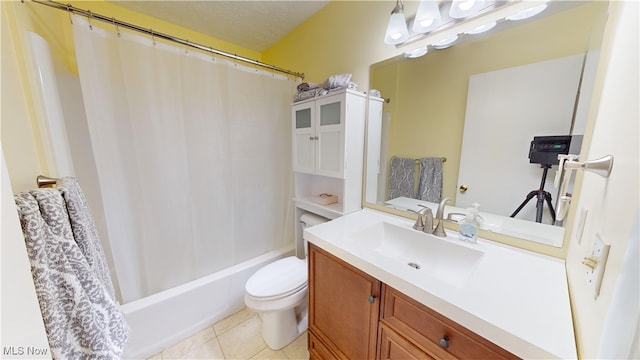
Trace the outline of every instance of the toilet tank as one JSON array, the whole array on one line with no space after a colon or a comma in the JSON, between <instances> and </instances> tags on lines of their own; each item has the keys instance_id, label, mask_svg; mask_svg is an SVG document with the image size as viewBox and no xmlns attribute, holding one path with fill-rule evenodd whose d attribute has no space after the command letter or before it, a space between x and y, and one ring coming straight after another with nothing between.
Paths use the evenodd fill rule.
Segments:
<instances>
[{"instance_id":1,"label":"toilet tank","mask_svg":"<svg viewBox=\"0 0 640 360\"><path fill-rule=\"evenodd\" d=\"M303 229L316 225L330 221L329 219L313 213L307 212L303 212L300 217L299 221ZM302 245L304 250L305 258L307 255L307 240L303 238Z\"/></svg>"}]
</instances>

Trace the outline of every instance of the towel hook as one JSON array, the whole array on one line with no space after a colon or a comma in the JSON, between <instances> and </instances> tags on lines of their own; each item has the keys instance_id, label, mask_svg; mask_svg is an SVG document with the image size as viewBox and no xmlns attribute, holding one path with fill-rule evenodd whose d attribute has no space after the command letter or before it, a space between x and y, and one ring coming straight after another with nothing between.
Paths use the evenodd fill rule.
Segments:
<instances>
[{"instance_id":1,"label":"towel hook","mask_svg":"<svg viewBox=\"0 0 640 360\"><path fill-rule=\"evenodd\" d=\"M613 165L613 161L614 159L612 155L607 155L600 158L593 160L589 160L584 162L580 162L573 160L564 161L563 166L564 169L580 169L598 174L602 177L606 178L610 175Z\"/></svg>"},{"instance_id":2,"label":"towel hook","mask_svg":"<svg viewBox=\"0 0 640 360\"><path fill-rule=\"evenodd\" d=\"M604 178L608 178L611 173L614 159L612 155L607 155L597 159L580 162L578 161L579 157L571 154L567 155L558 154L559 165L555 181L556 186L560 186L558 194L558 201L556 207L556 219L562 221L568 213L569 207L572 200L572 194L568 193L567 189L573 172L579 170L595 173ZM562 181L560 180L562 176Z\"/></svg>"}]
</instances>

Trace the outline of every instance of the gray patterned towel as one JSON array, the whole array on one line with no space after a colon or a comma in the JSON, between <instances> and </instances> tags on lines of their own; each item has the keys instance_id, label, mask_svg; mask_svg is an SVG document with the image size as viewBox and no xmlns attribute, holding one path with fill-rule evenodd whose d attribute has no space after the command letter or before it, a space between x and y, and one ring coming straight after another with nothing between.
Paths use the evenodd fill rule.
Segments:
<instances>
[{"instance_id":1,"label":"gray patterned towel","mask_svg":"<svg viewBox=\"0 0 640 360\"><path fill-rule=\"evenodd\" d=\"M442 158L434 158L426 157L420 159L420 172L417 199L432 202L440 202L441 200L443 183L442 166Z\"/></svg>"},{"instance_id":2,"label":"gray patterned towel","mask_svg":"<svg viewBox=\"0 0 640 360\"><path fill-rule=\"evenodd\" d=\"M31 265L31 271L52 354L55 359L121 359L128 340L129 329L113 295L113 288L108 289L105 283L105 274L97 274L99 267L106 271L104 258L97 260L95 247L98 243L86 243L92 235L87 236L85 225L71 224L90 215L70 214L67 210L67 206L77 211L83 202L66 204L62 192L69 199L73 191L63 185L63 189L41 189L26 191L14 196ZM74 240L74 233L80 234Z\"/></svg>"},{"instance_id":3,"label":"gray patterned towel","mask_svg":"<svg viewBox=\"0 0 640 360\"><path fill-rule=\"evenodd\" d=\"M391 168L389 177L388 200L389 200L399 197L415 198L415 177L416 163L414 158L402 158L393 156L391 160Z\"/></svg>"},{"instance_id":4,"label":"gray patterned towel","mask_svg":"<svg viewBox=\"0 0 640 360\"><path fill-rule=\"evenodd\" d=\"M71 177L64 177L57 181L56 187L60 192L65 202L74 239L80 248L93 272L102 283L106 290L115 301L115 294L107 263L100 241L95 224L83 192L75 178Z\"/></svg>"}]
</instances>

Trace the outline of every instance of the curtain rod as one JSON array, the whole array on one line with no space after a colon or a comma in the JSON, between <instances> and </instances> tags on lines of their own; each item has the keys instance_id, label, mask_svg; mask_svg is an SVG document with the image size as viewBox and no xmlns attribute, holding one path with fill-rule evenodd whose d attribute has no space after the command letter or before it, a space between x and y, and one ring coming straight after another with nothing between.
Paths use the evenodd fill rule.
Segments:
<instances>
[{"instance_id":1,"label":"curtain rod","mask_svg":"<svg viewBox=\"0 0 640 360\"><path fill-rule=\"evenodd\" d=\"M94 19L122 27L156 37L160 38L211 53L258 66L304 79L304 73L300 73L281 68L254 60L209 47L205 46L152 30L141 27L136 25L111 18L86 10L80 9L69 4L65 5L51 0L46 1L42 0L31 0L31 2L52 7L60 10L64 10L75 14L79 14L90 19Z\"/></svg>"}]
</instances>

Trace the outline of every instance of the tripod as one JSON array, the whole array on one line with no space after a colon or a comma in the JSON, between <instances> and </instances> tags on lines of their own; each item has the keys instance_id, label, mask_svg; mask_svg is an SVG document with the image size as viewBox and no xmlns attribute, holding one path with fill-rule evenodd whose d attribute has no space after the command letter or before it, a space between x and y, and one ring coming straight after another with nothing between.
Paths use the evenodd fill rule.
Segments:
<instances>
[{"instance_id":1,"label":"tripod","mask_svg":"<svg viewBox=\"0 0 640 360\"><path fill-rule=\"evenodd\" d=\"M552 224L554 224L556 220L556 215L552 203L552 198L550 193L544 190L548 170L552 166L548 164L542 164L541 166L543 169L543 173L539 189L529 192L525 199L516 210L512 213L510 217L514 218L535 195L537 198L536 211L536 222L541 223L542 219L544 202L546 202L549 208L550 214L552 218Z\"/></svg>"}]
</instances>

